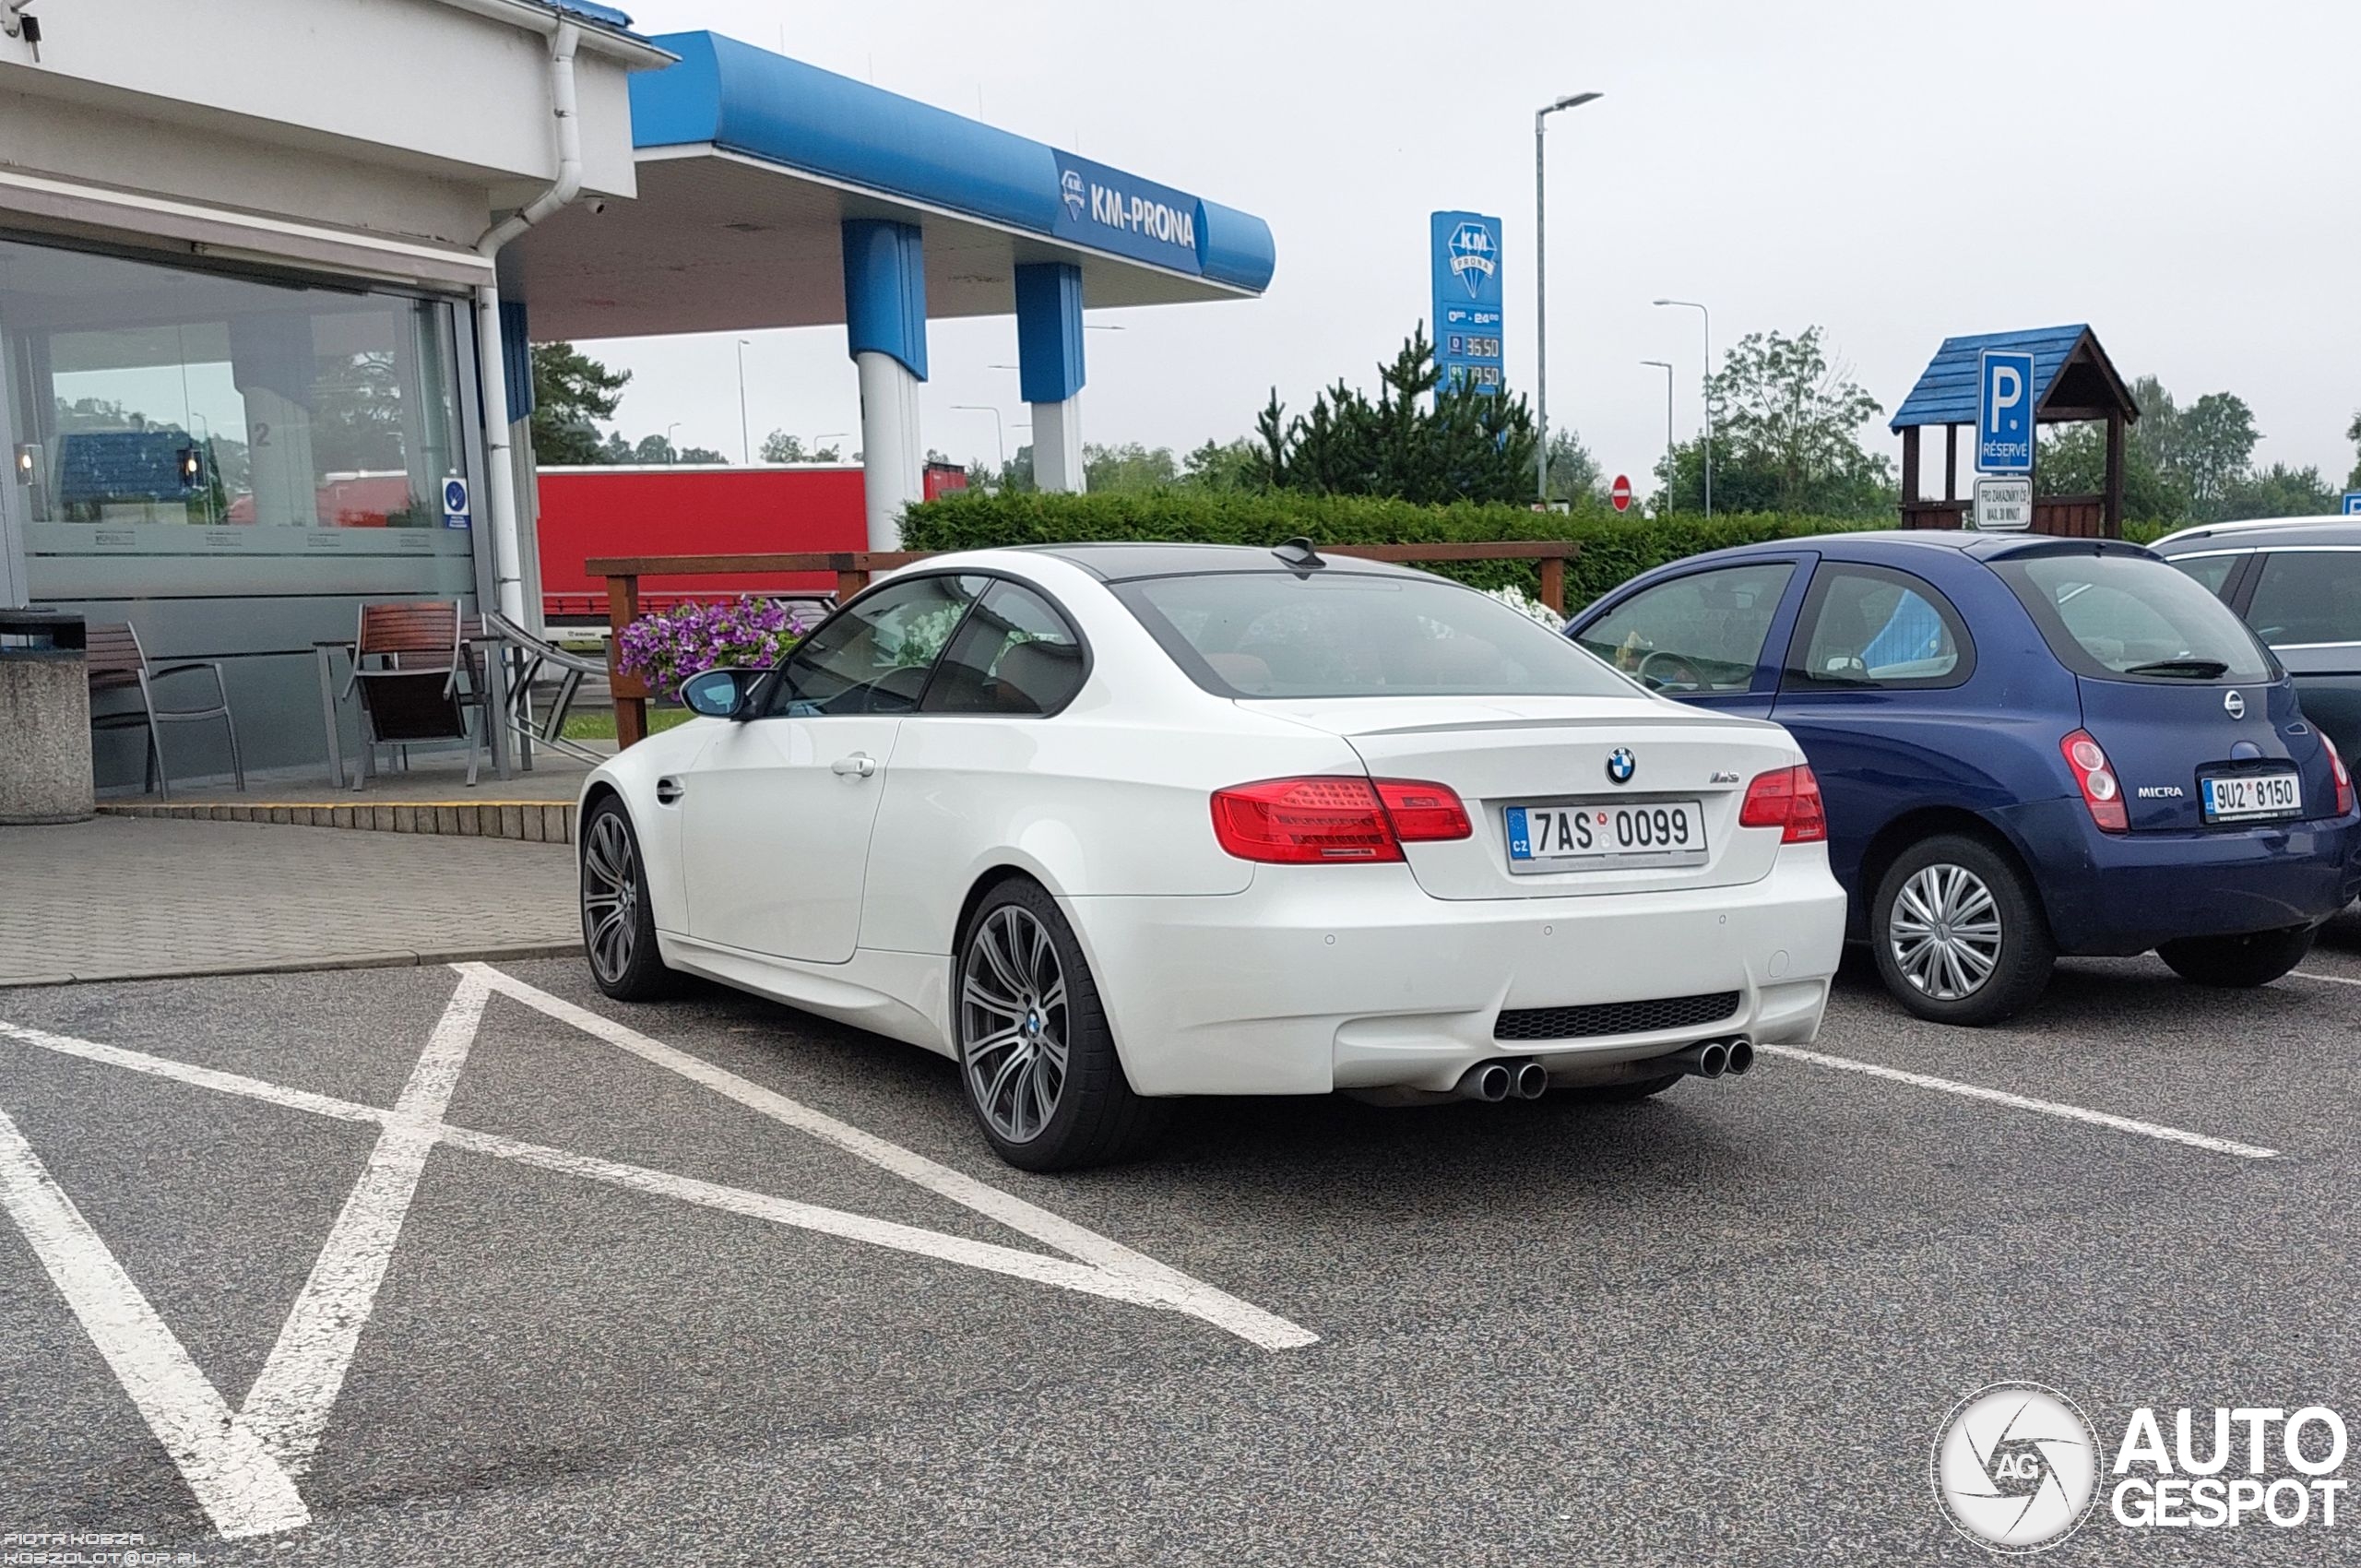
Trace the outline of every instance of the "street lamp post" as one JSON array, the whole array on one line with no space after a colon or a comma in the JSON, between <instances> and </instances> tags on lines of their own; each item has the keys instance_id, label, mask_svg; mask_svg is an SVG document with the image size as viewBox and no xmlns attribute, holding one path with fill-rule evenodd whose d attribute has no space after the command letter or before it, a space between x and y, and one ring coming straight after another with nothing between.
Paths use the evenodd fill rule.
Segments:
<instances>
[{"instance_id":1,"label":"street lamp post","mask_svg":"<svg viewBox=\"0 0 2361 1568\"><path fill-rule=\"evenodd\" d=\"M967 411L981 411L990 413L994 419L996 445L1001 468L1004 470L1006 466L1006 457L1003 428L1000 410L995 406L982 405L952 405L953 410Z\"/></svg>"},{"instance_id":2,"label":"street lamp post","mask_svg":"<svg viewBox=\"0 0 2361 1568\"><path fill-rule=\"evenodd\" d=\"M751 451L750 430L747 414L747 402L743 350L751 340L741 338L737 341L738 374L742 419L742 463L751 466Z\"/></svg>"},{"instance_id":3,"label":"street lamp post","mask_svg":"<svg viewBox=\"0 0 2361 1568\"><path fill-rule=\"evenodd\" d=\"M672 433L678 429L682 422L673 422L667 426L665 437L667 460L668 465L676 465L678 460L677 448L672 442Z\"/></svg>"},{"instance_id":4,"label":"street lamp post","mask_svg":"<svg viewBox=\"0 0 2361 1568\"><path fill-rule=\"evenodd\" d=\"M1705 305L1697 302L1657 298L1653 304L1661 307L1692 308L1700 310L1703 332L1703 494L1704 516L1712 517L1712 466L1713 414L1711 383L1712 377L1710 313Z\"/></svg>"},{"instance_id":5,"label":"street lamp post","mask_svg":"<svg viewBox=\"0 0 2361 1568\"><path fill-rule=\"evenodd\" d=\"M1546 507L1548 498L1548 434L1546 395L1547 329L1546 325L1546 214L1545 132L1547 116L1596 101L1603 94L1595 91L1568 95L1535 113L1536 164L1536 410L1539 445L1536 460L1537 498Z\"/></svg>"},{"instance_id":6,"label":"street lamp post","mask_svg":"<svg viewBox=\"0 0 2361 1568\"><path fill-rule=\"evenodd\" d=\"M1663 369L1666 377L1667 412L1667 458L1661 511L1667 516L1670 515L1672 492L1676 471L1674 425L1674 366L1668 362L1657 360L1643 360L1642 364Z\"/></svg>"}]
</instances>

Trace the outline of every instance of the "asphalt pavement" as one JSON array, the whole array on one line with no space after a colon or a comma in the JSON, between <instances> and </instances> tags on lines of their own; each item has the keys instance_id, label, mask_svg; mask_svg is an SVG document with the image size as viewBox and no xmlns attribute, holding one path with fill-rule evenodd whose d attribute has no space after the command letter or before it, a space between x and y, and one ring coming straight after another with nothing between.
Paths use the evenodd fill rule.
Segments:
<instances>
[{"instance_id":1,"label":"asphalt pavement","mask_svg":"<svg viewBox=\"0 0 2361 1568\"><path fill-rule=\"evenodd\" d=\"M1968 1033L1915 1023L1848 972L1812 1059L1768 1055L1746 1080L1684 1084L1653 1102L1381 1110L1341 1099L1192 1102L1153 1160L1075 1176L1029 1177L989 1156L942 1059L718 989L640 1008L605 1002L571 959L0 991L0 1536L111 1532L210 1564L538 1562L1169 1564L1983 1562L1932 1500L1928 1446L1947 1409L1981 1384L2033 1379L2068 1394L2110 1449L2133 1408L2328 1405L2361 1420L2361 1336L2350 1174L2361 1158L2361 922L2346 920L2291 979L2248 994L2190 988L2152 959L2068 963L2043 1006L2012 1028ZM2349 1528L2128 1529L2103 1500L2053 1563L2327 1562L2351 1553Z\"/></svg>"}]
</instances>

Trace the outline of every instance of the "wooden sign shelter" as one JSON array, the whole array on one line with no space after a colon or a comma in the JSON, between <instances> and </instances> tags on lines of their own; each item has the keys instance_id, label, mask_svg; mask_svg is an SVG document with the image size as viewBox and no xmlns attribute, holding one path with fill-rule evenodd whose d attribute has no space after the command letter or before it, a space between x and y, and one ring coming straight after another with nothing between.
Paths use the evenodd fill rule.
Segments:
<instances>
[{"instance_id":1,"label":"wooden sign shelter","mask_svg":"<svg viewBox=\"0 0 2361 1568\"><path fill-rule=\"evenodd\" d=\"M2036 496L2032 531L2073 537L2121 538L2126 430L2140 415L2128 388L2087 325L2079 325L1947 339L1889 423L1903 438L1901 510L1904 528L1956 529L1965 526L1972 506L1973 460L1981 355L1987 349L2032 353L2036 424L2104 421L2106 426L2105 478L2100 494ZM1945 430L1943 499L1921 498L1920 432L1932 424ZM1963 493L1960 429L1970 430L1968 493Z\"/></svg>"}]
</instances>

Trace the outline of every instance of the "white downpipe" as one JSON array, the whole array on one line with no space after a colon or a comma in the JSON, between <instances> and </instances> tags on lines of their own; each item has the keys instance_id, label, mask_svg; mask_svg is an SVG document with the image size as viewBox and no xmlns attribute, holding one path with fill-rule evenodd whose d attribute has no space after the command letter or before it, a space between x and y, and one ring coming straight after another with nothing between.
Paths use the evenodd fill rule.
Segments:
<instances>
[{"instance_id":1,"label":"white downpipe","mask_svg":"<svg viewBox=\"0 0 2361 1568\"><path fill-rule=\"evenodd\" d=\"M482 385L486 470L479 489L491 528L498 610L519 625L538 624L524 604L520 544L510 422L506 419L504 362L497 279L475 289L478 356ZM550 92L556 125L559 160L556 180L526 207L490 228L474 248L489 263L505 244L576 196L582 183L581 140L576 105L575 63L579 30L574 22L552 19Z\"/></svg>"}]
</instances>

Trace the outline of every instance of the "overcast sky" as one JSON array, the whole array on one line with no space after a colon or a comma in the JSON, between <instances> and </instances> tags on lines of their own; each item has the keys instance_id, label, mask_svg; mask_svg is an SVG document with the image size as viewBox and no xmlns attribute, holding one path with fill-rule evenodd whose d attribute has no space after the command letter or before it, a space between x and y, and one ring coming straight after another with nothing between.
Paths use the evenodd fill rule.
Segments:
<instances>
[{"instance_id":1,"label":"overcast sky","mask_svg":"<svg viewBox=\"0 0 2361 1568\"><path fill-rule=\"evenodd\" d=\"M2088 321L2127 377L2153 372L2181 399L2230 389L2254 407L2263 463L2315 464L2340 483L2355 458L2343 433L2361 400L2360 5L2351 0L1983 0L1968 6L1887 0L1498 0L1484 6L1209 0L1166 6L1026 0L868 0L860 6L780 5L753 0L642 0L629 7L646 31L710 28L1263 216L1275 231L1278 271L1262 301L1091 314L1127 330L1090 333L1086 439L1186 447L1244 434L1271 386L1296 410L1341 374L1363 385L1428 307L1427 214L1464 207L1504 217L1509 379L1529 389L1534 361L1532 110L1572 90L1602 90L1603 101L1553 118L1549 134L1551 422L1572 422L1605 466L1645 484L1665 441L1664 377L1643 359L1677 363L1676 425L1685 440L1699 421L1699 317L1649 304L1667 294L1709 303L1716 353L1746 332L1822 325L1833 350L1890 413L1945 335ZM635 372L618 420L635 438L681 420L678 439L740 453L732 337L610 341L599 356ZM964 460L993 453L992 419L951 405L997 404L1019 445L1016 378L1012 319L935 323L922 413L925 441ZM857 394L840 328L758 333L746 356L753 440L779 427L813 437L858 428ZM1899 455L1880 420L1872 449Z\"/></svg>"}]
</instances>

